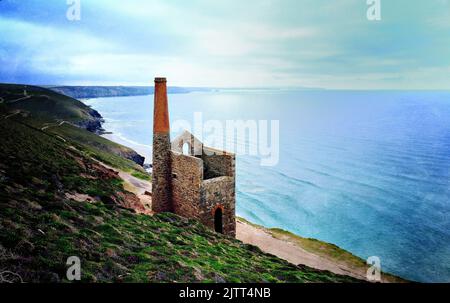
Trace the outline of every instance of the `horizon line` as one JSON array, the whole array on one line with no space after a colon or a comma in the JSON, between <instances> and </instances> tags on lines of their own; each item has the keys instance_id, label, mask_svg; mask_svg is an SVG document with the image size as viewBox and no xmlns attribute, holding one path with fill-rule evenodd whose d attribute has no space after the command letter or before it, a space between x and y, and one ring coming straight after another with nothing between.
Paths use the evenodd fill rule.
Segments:
<instances>
[{"instance_id":1,"label":"horizon line","mask_svg":"<svg viewBox=\"0 0 450 303\"><path fill-rule=\"evenodd\" d=\"M256 86L241 87L221 86L195 86L173 85L168 85L169 88L181 88L200 89L223 90L292 90L325 91L450 91L450 88L334 88L318 87L296 86L268 86L264 87ZM56 87L137 87L142 88L146 87L150 88L154 88L154 85L130 84L94 84L90 85L82 84L34 84L24 83L4 82L0 82L1 85L14 85L35 86L47 88Z\"/></svg>"}]
</instances>

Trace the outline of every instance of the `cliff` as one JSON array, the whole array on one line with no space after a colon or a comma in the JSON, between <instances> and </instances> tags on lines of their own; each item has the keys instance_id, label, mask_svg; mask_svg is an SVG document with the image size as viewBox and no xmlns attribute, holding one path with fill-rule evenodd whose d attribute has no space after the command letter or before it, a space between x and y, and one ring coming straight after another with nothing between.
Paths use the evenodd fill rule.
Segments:
<instances>
[{"instance_id":1,"label":"cliff","mask_svg":"<svg viewBox=\"0 0 450 303\"><path fill-rule=\"evenodd\" d=\"M150 178L133 162L101 148L99 144L115 145L94 134L67 123L50 124L38 111L31 111L38 104L28 104L27 110L12 109L6 100L12 100L2 92L0 96L0 141L0 260L0 274L10 273L2 279L30 282L66 282L66 261L69 256L78 256L82 261L82 282L359 282L353 278L303 266L297 266L262 251L256 247L213 232L195 221L182 218L172 214L146 215L148 210L134 193L128 191L124 181L117 172L107 167L128 171L144 179ZM27 102L39 103L41 99L30 98Z\"/></svg>"}]
</instances>

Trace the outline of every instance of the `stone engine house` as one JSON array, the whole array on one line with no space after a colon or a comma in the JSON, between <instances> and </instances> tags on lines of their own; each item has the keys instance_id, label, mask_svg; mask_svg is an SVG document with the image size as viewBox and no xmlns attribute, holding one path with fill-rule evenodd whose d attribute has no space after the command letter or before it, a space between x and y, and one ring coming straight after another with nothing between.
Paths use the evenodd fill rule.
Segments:
<instances>
[{"instance_id":1,"label":"stone engine house","mask_svg":"<svg viewBox=\"0 0 450 303\"><path fill-rule=\"evenodd\" d=\"M170 133L166 78L155 78L154 105L152 197L152 208L154 212L172 212L184 217L196 219L217 232L235 237L236 232L235 207L235 154L207 147L190 133L187 130L170 142Z\"/></svg>"}]
</instances>

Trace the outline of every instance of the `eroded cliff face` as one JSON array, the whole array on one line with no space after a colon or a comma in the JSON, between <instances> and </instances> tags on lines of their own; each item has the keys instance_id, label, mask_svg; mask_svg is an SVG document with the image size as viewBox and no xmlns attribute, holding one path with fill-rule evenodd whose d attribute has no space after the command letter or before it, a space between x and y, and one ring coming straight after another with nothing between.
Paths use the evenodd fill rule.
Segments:
<instances>
[{"instance_id":1,"label":"eroded cliff face","mask_svg":"<svg viewBox=\"0 0 450 303\"><path fill-rule=\"evenodd\" d=\"M100 135L106 131L102 127L104 120L100 113L93 109L89 109L87 118L82 120L77 123L76 122L76 126L85 129L90 132ZM130 160L134 162L140 166L144 166L145 157L139 154L131 148L118 148L110 149L105 146L108 152L112 152L120 156Z\"/></svg>"},{"instance_id":2,"label":"eroded cliff face","mask_svg":"<svg viewBox=\"0 0 450 303\"><path fill-rule=\"evenodd\" d=\"M89 109L87 113L86 117L77 122L73 123L77 126L84 129L97 134L100 134L105 131L103 130L102 125L104 123L104 119L103 118L99 112L93 109Z\"/></svg>"},{"instance_id":3,"label":"eroded cliff face","mask_svg":"<svg viewBox=\"0 0 450 303\"><path fill-rule=\"evenodd\" d=\"M118 155L130 160L143 167L144 165L145 157L142 156L135 151L131 149L126 149L128 150L121 150L117 152L117 156Z\"/></svg>"}]
</instances>

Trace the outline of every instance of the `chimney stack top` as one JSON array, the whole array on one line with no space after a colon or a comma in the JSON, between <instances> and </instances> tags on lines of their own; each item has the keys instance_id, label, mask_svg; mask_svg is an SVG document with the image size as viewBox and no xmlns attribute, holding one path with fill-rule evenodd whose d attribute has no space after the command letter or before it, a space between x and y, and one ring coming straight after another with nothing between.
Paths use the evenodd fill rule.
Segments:
<instances>
[{"instance_id":1,"label":"chimney stack top","mask_svg":"<svg viewBox=\"0 0 450 303\"><path fill-rule=\"evenodd\" d=\"M155 83L163 83L167 82L167 81L165 77L156 77L155 79Z\"/></svg>"},{"instance_id":2,"label":"chimney stack top","mask_svg":"<svg viewBox=\"0 0 450 303\"><path fill-rule=\"evenodd\" d=\"M154 101L154 133L169 133L170 131L169 122L168 103L166 83L166 78L155 77Z\"/></svg>"}]
</instances>

